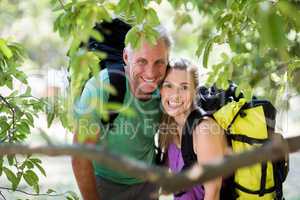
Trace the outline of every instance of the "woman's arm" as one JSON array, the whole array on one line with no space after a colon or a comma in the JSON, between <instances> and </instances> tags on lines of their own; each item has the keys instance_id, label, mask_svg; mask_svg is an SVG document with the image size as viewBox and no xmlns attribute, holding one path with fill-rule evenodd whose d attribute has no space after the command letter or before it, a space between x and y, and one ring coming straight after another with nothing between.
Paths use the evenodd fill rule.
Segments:
<instances>
[{"instance_id":1,"label":"woman's arm","mask_svg":"<svg viewBox=\"0 0 300 200\"><path fill-rule=\"evenodd\" d=\"M209 118L205 118L195 129L193 133L193 140L194 150L197 156L198 162L201 165L209 163L216 162L224 156L225 146L225 139L223 130L213 119ZM205 196L204 200L220 200L220 191L222 183L222 179L221 177L205 183L204 184L205 192Z\"/></svg>"}]
</instances>

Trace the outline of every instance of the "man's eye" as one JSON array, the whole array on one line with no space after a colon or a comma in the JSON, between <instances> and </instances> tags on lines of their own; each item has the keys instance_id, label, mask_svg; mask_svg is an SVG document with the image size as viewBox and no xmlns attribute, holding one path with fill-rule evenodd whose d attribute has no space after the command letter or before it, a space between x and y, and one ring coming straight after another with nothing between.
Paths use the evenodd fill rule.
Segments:
<instances>
[{"instance_id":1,"label":"man's eye","mask_svg":"<svg viewBox=\"0 0 300 200\"><path fill-rule=\"evenodd\" d=\"M137 63L139 65L146 65L148 63L144 60L138 60Z\"/></svg>"},{"instance_id":2,"label":"man's eye","mask_svg":"<svg viewBox=\"0 0 300 200\"><path fill-rule=\"evenodd\" d=\"M156 64L160 66L166 66L166 63L163 61L158 61Z\"/></svg>"}]
</instances>

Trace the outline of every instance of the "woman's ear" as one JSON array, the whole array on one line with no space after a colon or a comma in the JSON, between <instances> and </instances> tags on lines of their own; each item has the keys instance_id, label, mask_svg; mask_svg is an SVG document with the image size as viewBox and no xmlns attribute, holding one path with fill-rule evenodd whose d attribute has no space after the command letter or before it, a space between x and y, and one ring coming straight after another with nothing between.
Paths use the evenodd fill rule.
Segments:
<instances>
[{"instance_id":1,"label":"woman's ear","mask_svg":"<svg viewBox=\"0 0 300 200\"><path fill-rule=\"evenodd\" d=\"M166 112L163 105L162 106L162 101L160 104L160 108L163 113L166 114Z\"/></svg>"}]
</instances>

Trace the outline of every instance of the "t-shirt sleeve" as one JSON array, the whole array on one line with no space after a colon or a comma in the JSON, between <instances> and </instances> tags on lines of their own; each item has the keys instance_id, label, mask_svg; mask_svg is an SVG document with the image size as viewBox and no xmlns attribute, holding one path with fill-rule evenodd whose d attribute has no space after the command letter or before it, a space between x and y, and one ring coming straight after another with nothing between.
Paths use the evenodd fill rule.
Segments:
<instances>
[{"instance_id":1,"label":"t-shirt sleeve","mask_svg":"<svg viewBox=\"0 0 300 200\"><path fill-rule=\"evenodd\" d=\"M77 131L83 132L85 134L95 134L95 132L99 126L101 122L101 113L104 108L104 104L107 103L109 93L104 89L106 84L109 84L109 80L107 75L106 75L105 71L101 71L101 73L96 77L91 78L86 84L79 99L75 102L74 109L74 116L75 118Z\"/></svg>"}]
</instances>

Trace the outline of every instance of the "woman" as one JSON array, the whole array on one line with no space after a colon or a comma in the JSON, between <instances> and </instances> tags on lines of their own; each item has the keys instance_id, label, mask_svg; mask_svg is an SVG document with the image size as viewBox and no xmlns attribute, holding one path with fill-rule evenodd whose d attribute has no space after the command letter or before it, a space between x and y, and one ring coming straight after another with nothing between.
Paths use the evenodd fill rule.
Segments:
<instances>
[{"instance_id":1,"label":"woman","mask_svg":"<svg viewBox=\"0 0 300 200\"><path fill-rule=\"evenodd\" d=\"M198 77L197 68L188 61L184 59L182 59L173 63L168 70L166 77L161 87L162 106L166 114L164 116L160 128L159 142L162 149L168 149L168 165L173 172L180 172L184 164L180 149L181 143L181 136L182 129L189 114L194 108L194 102L196 91L198 84ZM193 149L197 156L197 161L199 165L202 165L223 157L226 147L226 141L223 131L213 119L207 117L197 125L193 131ZM199 185L189 189L184 193L179 195L175 195L175 200L218 200L220 197L220 191L222 182L222 178L218 178L206 183L203 186Z\"/></svg>"}]
</instances>

